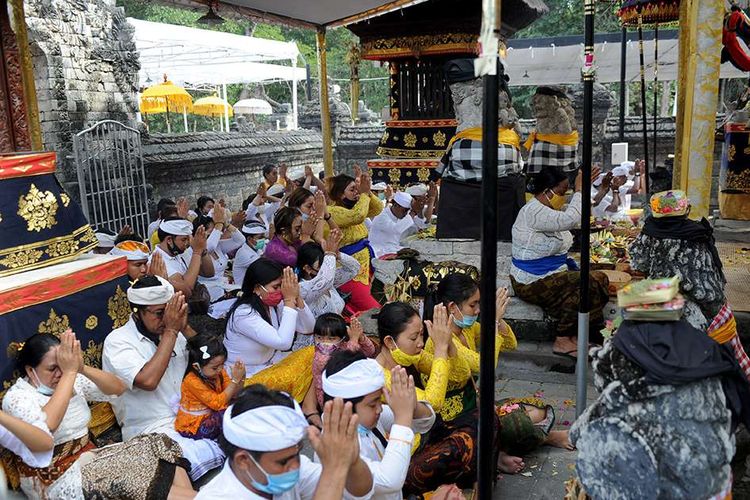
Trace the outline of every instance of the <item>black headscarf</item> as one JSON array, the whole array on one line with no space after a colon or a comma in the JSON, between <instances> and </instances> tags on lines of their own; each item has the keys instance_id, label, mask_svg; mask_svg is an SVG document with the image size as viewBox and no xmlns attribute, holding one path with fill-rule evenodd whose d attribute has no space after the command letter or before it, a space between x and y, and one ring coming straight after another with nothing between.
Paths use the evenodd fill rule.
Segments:
<instances>
[{"instance_id":1,"label":"black headscarf","mask_svg":"<svg viewBox=\"0 0 750 500\"><path fill-rule=\"evenodd\" d=\"M705 244L711 255L712 261L721 277L722 281L726 282L723 270L723 266L718 253L713 235L713 229L707 219L703 218L699 221L693 221L685 216L677 217L670 217L656 218L650 215L646 220L642 229L642 233L648 236L660 239L672 239Z\"/></svg>"}]
</instances>

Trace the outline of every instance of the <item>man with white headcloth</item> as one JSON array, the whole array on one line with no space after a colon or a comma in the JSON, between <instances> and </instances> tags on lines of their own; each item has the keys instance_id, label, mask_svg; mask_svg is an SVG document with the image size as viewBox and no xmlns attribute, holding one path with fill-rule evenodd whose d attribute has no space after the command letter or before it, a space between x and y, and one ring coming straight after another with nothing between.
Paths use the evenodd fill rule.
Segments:
<instances>
[{"instance_id":1,"label":"man with white headcloth","mask_svg":"<svg viewBox=\"0 0 750 500\"><path fill-rule=\"evenodd\" d=\"M160 254L166 267L169 282L188 299L191 297L198 277L202 270L204 275L213 276L213 265L210 259L202 259L207 253L207 240L204 227L199 227L193 237L193 226L188 220L177 218L167 218L161 222L157 231L160 242L154 249L153 255ZM189 261L183 260L181 256L189 247L193 249ZM206 264L201 263L205 260Z\"/></svg>"},{"instance_id":2,"label":"man with white headcloth","mask_svg":"<svg viewBox=\"0 0 750 500\"><path fill-rule=\"evenodd\" d=\"M175 431L176 407L179 403L182 382L188 363L187 339L196 334L187 324L187 306L181 292L175 293L173 286L166 280L157 276L148 275L137 280L127 291L127 297L134 311L126 325L112 331L105 339L102 356L103 370L114 374L124 381L128 389L111 403L122 430L123 440L128 440L138 435L152 433L164 433L181 445L184 457L191 463L190 477L195 480L208 471L221 465L224 456L215 441L184 438Z\"/></svg>"},{"instance_id":3,"label":"man with white headcloth","mask_svg":"<svg viewBox=\"0 0 750 500\"><path fill-rule=\"evenodd\" d=\"M391 384L386 396L387 405L380 404L384 391L385 379L383 369L377 361L367 358L359 352L340 350L335 353L328 362L321 379L325 401L337 397L353 404L354 411L359 418L359 432L360 456L366 461L373 475L374 487L373 499L382 500L400 500L410 463L412 445L416 433L427 433L435 423L435 414L429 403L417 401L413 378L407 374L405 368L396 365L391 372ZM323 421L328 417L324 412Z\"/></svg>"},{"instance_id":4,"label":"man with white headcloth","mask_svg":"<svg viewBox=\"0 0 750 500\"><path fill-rule=\"evenodd\" d=\"M632 195L642 193L644 189L645 176L644 172L644 164L641 160L636 162L626 161L611 170L610 190L603 197L598 196L594 199L600 199L599 204L592 204L592 213L595 217L608 218L614 221L625 220L629 219L628 212L631 208ZM601 183L605 177L601 176L594 183L593 187L598 188L597 182ZM634 180L629 180L631 169L635 169Z\"/></svg>"},{"instance_id":5,"label":"man with white headcloth","mask_svg":"<svg viewBox=\"0 0 750 500\"><path fill-rule=\"evenodd\" d=\"M142 242L131 240L126 240L117 244L110 250L109 254L117 256L122 256L126 257L128 266L128 275L131 281L133 281L146 275L148 270L148 263L150 252L148 246Z\"/></svg>"},{"instance_id":6,"label":"man with white headcloth","mask_svg":"<svg viewBox=\"0 0 750 500\"><path fill-rule=\"evenodd\" d=\"M196 498L201 500L248 499L276 499L283 500L310 499L369 498L372 493L373 478L368 466L359 456L357 441L357 416L352 414L352 406L340 400L330 402L324 407L331 417L325 422L322 434L315 427L309 426L298 404L286 394L268 389L261 385L254 385L245 389L234 403L224 412L221 445L227 457L223 470L200 490ZM309 458L301 454L302 439L309 437L312 446L321 457L322 465L311 462Z\"/></svg>"},{"instance_id":7,"label":"man with white headcloth","mask_svg":"<svg viewBox=\"0 0 750 500\"><path fill-rule=\"evenodd\" d=\"M384 255L396 253L402 248L400 241L405 237L415 233L419 230L426 227L427 223L413 205L412 196L405 192L398 190L394 195L389 209L384 210L373 219L369 232L369 240L376 257L380 258Z\"/></svg>"}]
</instances>

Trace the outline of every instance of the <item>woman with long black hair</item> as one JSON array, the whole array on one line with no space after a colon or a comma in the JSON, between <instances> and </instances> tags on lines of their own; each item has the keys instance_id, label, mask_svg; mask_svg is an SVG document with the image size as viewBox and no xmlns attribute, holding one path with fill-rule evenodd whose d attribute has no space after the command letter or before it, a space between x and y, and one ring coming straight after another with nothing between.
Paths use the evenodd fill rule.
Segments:
<instances>
[{"instance_id":1,"label":"woman with long black hair","mask_svg":"<svg viewBox=\"0 0 750 500\"><path fill-rule=\"evenodd\" d=\"M309 334L313 332L315 319L312 313L301 297L297 278L290 267L282 268L280 264L261 257L249 266L242 284L242 294L229 311L224 342L228 353L226 364L228 371L238 359L245 363L247 376L251 376L266 367L283 358L292 345L296 333Z\"/></svg>"}]
</instances>

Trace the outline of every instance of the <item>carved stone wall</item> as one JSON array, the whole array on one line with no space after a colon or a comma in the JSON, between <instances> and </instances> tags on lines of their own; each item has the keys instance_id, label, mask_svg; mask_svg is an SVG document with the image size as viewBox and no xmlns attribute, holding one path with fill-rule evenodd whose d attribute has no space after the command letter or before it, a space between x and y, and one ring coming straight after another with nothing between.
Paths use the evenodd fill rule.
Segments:
<instances>
[{"instance_id":1,"label":"carved stone wall","mask_svg":"<svg viewBox=\"0 0 750 500\"><path fill-rule=\"evenodd\" d=\"M65 184L76 183L75 165L72 159L73 138L75 134L101 120L111 119L132 125L137 111L137 92L139 63L131 28L127 23L122 9L115 6L115 0L25 0L26 19L33 61L44 148L58 152L58 175ZM78 191L69 187L70 193Z\"/></svg>"}]
</instances>

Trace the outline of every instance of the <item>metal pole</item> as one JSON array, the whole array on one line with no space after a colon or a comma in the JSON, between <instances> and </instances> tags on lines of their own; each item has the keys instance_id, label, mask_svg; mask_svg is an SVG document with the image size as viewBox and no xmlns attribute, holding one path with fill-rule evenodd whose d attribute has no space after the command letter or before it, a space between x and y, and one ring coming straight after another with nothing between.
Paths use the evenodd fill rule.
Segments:
<instances>
[{"instance_id":1,"label":"metal pole","mask_svg":"<svg viewBox=\"0 0 750 500\"><path fill-rule=\"evenodd\" d=\"M495 394L495 375L496 371L495 346L496 325L494 320L496 312L495 301L497 270L497 251L498 145L499 85L500 73L503 69L497 54L493 54L495 66L494 74L484 75L483 80L484 93L483 103L482 157L481 216L481 258L480 307L482 314L480 348L478 453L477 488L479 500L492 500L496 468L494 444ZM501 0L495 0L495 36L499 38L501 26Z\"/></svg>"},{"instance_id":2,"label":"metal pole","mask_svg":"<svg viewBox=\"0 0 750 500\"><path fill-rule=\"evenodd\" d=\"M319 27L316 36L318 59L318 68L320 99L321 129L323 144L323 155L325 174L329 178L334 175L333 166L332 138L327 81L327 64L326 31L326 27Z\"/></svg>"},{"instance_id":3,"label":"metal pole","mask_svg":"<svg viewBox=\"0 0 750 500\"><path fill-rule=\"evenodd\" d=\"M658 109L658 98L659 94L658 83L658 23L654 27L654 65L653 112L653 161L655 166L657 162L657 125L659 112Z\"/></svg>"},{"instance_id":4,"label":"metal pole","mask_svg":"<svg viewBox=\"0 0 750 500\"><path fill-rule=\"evenodd\" d=\"M293 121L291 128L293 130L297 130L298 128L298 82L295 71L293 75L292 84L292 99ZM292 60L292 66L296 71L297 65L297 60L296 58Z\"/></svg>"},{"instance_id":5,"label":"metal pole","mask_svg":"<svg viewBox=\"0 0 750 500\"><path fill-rule=\"evenodd\" d=\"M649 186L649 156L647 123L646 100L645 62L644 55L642 20L642 15L641 8L639 5L638 10L638 30L639 46L640 68L642 124L642 131L644 152L645 174L645 182L646 194L648 194Z\"/></svg>"},{"instance_id":6,"label":"metal pole","mask_svg":"<svg viewBox=\"0 0 750 500\"><path fill-rule=\"evenodd\" d=\"M228 102L228 96L226 83L222 84L223 89L224 109L224 115L225 131L229 133L229 115L228 111L229 107Z\"/></svg>"},{"instance_id":7,"label":"metal pole","mask_svg":"<svg viewBox=\"0 0 750 500\"><path fill-rule=\"evenodd\" d=\"M626 107L628 104L626 101L626 93L625 89L626 81L626 62L627 46L626 48L627 40L627 28L623 26L622 30L620 58L620 78L619 99L620 103L619 110L619 142L624 142L624 126L626 111Z\"/></svg>"},{"instance_id":8,"label":"metal pole","mask_svg":"<svg viewBox=\"0 0 750 500\"><path fill-rule=\"evenodd\" d=\"M578 338L576 372L576 416L580 416L587 404L588 339L589 335L589 317L590 233L591 195L590 197L591 175L593 122L593 86L595 74L594 59L594 21L595 9L594 0L584 0L584 22L585 60L583 72L584 98L583 120L582 197L581 220L581 231L580 294L578 320Z\"/></svg>"}]
</instances>

